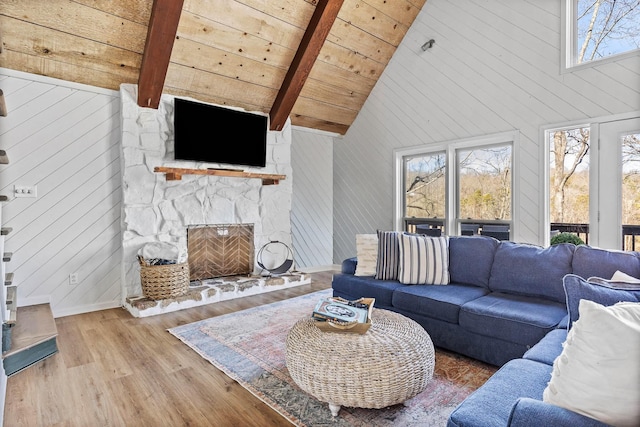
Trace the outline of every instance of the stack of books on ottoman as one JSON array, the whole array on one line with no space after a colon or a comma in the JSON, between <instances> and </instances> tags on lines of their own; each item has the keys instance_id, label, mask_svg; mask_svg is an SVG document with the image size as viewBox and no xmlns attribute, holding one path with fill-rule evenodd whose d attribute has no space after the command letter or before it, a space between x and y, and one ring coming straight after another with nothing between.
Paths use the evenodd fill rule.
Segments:
<instances>
[{"instance_id":1,"label":"stack of books on ottoman","mask_svg":"<svg viewBox=\"0 0 640 427\"><path fill-rule=\"evenodd\" d=\"M312 314L312 318L316 321L316 326L321 330L327 332L344 332L365 334L371 325L371 315L373 308L375 299L371 298L364 298L354 301L350 301L337 297L322 298L316 305Z\"/></svg>"}]
</instances>

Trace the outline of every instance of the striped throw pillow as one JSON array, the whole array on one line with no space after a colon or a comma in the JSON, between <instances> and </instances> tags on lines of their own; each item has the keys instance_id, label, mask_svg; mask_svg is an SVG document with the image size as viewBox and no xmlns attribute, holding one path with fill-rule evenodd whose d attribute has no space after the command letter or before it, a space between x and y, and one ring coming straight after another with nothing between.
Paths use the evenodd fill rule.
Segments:
<instances>
[{"instance_id":1,"label":"striped throw pillow","mask_svg":"<svg viewBox=\"0 0 640 427\"><path fill-rule=\"evenodd\" d=\"M398 276L399 252L399 236L403 233L392 231L379 231L377 232L378 236L378 250L376 268L375 279L382 280L397 280Z\"/></svg>"},{"instance_id":2,"label":"striped throw pillow","mask_svg":"<svg viewBox=\"0 0 640 427\"><path fill-rule=\"evenodd\" d=\"M400 252L400 261L398 279L402 284L421 284L444 285L448 284L450 279L448 266L449 262L448 255L448 236L432 237L421 235L413 235L403 234L400 238L399 246Z\"/></svg>"}]
</instances>

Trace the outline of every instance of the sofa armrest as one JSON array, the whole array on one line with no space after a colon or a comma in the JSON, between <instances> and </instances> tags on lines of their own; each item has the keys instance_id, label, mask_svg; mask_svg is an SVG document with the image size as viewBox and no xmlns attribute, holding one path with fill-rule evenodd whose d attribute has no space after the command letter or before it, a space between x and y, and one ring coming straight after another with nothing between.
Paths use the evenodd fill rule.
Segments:
<instances>
[{"instance_id":1,"label":"sofa armrest","mask_svg":"<svg viewBox=\"0 0 640 427\"><path fill-rule=\"evenodd\" d=\"M577 413L570 410L534 399L530 398L519 398L512 408L509 419L509 427L536 427L540 426L569 427L579 426L584 427L607 427L608 425L596 420Z\"/></svg>"},{"instance_id":2,"label":"sofa armrest","mask_svg":"<svg viewBox=\"0 0 640 427\"><path fill-rule=\"evenodd\" d=\"M355 257L351 257L353 258L348 258L343 261L341 271L343 274L347 274L354 275L356 270L357 262L357 258Z\"/></svg>"}]
</instances>

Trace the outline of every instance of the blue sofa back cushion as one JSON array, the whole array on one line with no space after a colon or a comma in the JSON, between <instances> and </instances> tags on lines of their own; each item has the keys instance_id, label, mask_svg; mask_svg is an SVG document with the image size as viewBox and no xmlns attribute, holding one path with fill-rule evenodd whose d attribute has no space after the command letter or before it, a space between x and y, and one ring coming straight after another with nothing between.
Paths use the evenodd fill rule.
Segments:
<instances>
[{"instance_id":1,"label":"blue sofa back cushion","mask_svg":"<svg viewBox=\"0 0 640 427\"><path fill-rule=\"evenodd\" d=\"M544 248L536 246L504 241L498 247L495 254L489 282L489 288L494 291L523 295L543 297L561 303L565 303L565 293L562 285L563 277L572 272L572 260L575 247L573 244L560 244Z\"/></svg>"},{"instance_id":2,"label":"blue sofa back cushion","mask_svg":"<svg viewBox=\"0 0 640 427\"><path fill-rule=\"evenodd\" d=\"M575 250L572 262L572 273L585 278L596 276L606 279L610 279L615 272L619 270L633 277L640 277L640 259L637 252L627 252L608 250L596 248L584 245L578 245Z\"/></svg>"},{"instance_id":3,"label":"blue sofa back cushion","mask_svg":"<svg viewBox=\"0 0 640 427\"><path fill-rule=\"evenodd\" d=\"M348 258L343 261L341 267L341 272L344 274L348 274L355 275L355 273L357 266L357 258L355 257L351 257L353 258Z\"/></svg>"},{"instance_id":4,"label":"blue sofa back cushion","mask_svg":"<svg viewBox=\"0 0 640 427\"><path fill-rule=\"evenodd\" d=\"M495 253L500 243L499 241L493 238L484 236L450 236L449 241L449 266L450 282L455 283L466 284L488 288L490 275Z\"/></svg>"},{"instance_id":5,"label":"blue sofa back cushion","mask_svg":"<svg viewBox=\"0 0 640 427\"><path fill-rule=\"evenodd\" d=\"M563 284L565 290L567 303L567 309L569 313L568 329L570 329L575 321L579 319L579 303L581 299L593 301L604 306L610 306L623 301L640 302L640 290L614 288L590 282L577 275L571 274L564 277Z\"/></svg>"}]
</instances>

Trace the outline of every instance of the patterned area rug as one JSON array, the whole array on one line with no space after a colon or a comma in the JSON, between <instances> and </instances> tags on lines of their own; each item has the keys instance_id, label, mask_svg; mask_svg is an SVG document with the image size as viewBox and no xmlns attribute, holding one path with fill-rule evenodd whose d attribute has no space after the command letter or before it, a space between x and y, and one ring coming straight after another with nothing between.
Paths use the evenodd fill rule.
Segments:
<instances>
[{"instance_id":1,"label":"patterned area rug","mask_svg":"<svg viewBox=\"0 0 640 427\"><path fill-rule=\"evenodd\" d=\"M309 316L318 299L332 295L330 289L238 312L212 318L168 330L203 357L297 426L445 426L448 417L455 407L494 373L496 368L471 359L440 350L436 350L436 365L434 375L426 390L411 400L408 406L398 405L382 409L342 408L338 417L332 417L327 404L322 403L298 388L289 376L285 363L285 342L288 331L298 319Z\"/></svg>"}]
</instances>

